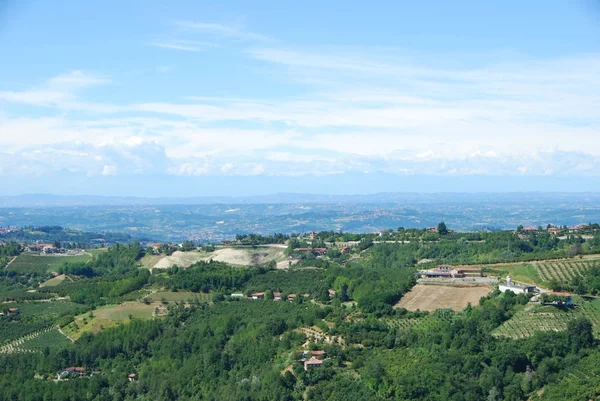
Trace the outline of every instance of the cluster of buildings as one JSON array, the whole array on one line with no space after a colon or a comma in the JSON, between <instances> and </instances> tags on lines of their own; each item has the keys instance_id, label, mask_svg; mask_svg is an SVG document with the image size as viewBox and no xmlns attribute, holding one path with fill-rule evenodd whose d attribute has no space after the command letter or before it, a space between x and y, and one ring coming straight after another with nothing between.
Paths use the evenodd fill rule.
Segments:
<instances>
[{"instance_id":1,"label":"cluster of buildings","mask_svg":"<svg viewBox=\"0 0 600 401\"><path fill-rule=\"evenodd\" d=\"M546 231L551 234L558 235L566 231L570 233L578 233L582 232L589 227L586 223L577 225L562 229L558 227L552 226L548 227ZM545 231L537 227L532 226L530 227L525 227L520 231L524 233L529 233L541 231Z\"/></svg>"},{"instance_id":2,"label":"cluster of buildings","mask_svg":"<svg viewBox=\"0 0 600 401\"><path fill-rule=\"evenodd\" d=\"M303 363L305 372L309 370L309 369L321 367L323 363L327 358L326 352L322 350L313 350L311 351L307 350L302 352L302 357L299 361Z\"/></svg>"},{"instance_id":3,"label":"cluster of buildings","mask_svg":"<svg viewBox=\"0 0 600 401\"><path fill-rule=\"evenodd\" d=\"M482 268L476 267L456 267L449 265L439 265L432 269L418 271L416 274L422 278L454 278L477 277L483 277L483 272Z\"/></svg>"},{"instance_id":4,"label":"cluster of buildings","mask_svg":"<svg viewBox=\"0 0 600 401\"><path fill-rule=\"evenodd\" d=\"M499 291L504 292L510 291L516 294L531 294L538 293L539 289L532 285L518 285L512 282L510 276L506 276L506 283L499 283Z\"/></svg>"},{"instance_id":5,"label":"cluster of buildings","mask_svg":"<svg viewBox=\"0 0 600 401\"><path fill-rule=\"evenodd\" d=\"M19 231L20 229L16 227L0 227L0 235L10 234L8 233L10 233Z\"/></svg>"}]
</instances>

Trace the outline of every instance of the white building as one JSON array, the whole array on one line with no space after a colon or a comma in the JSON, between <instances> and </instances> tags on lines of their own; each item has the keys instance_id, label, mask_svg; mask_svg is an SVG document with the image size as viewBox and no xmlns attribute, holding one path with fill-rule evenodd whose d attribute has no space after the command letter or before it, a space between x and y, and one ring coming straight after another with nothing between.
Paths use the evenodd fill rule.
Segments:
<instances>
[{"instance_id":1,"label":"white building","mask_svg":"<svg viewBox=\"0 0 600 401\"><path fill-rule=\"evenodd\" d=\"M521 293L526 294L535 292L536 288L535 286L521 286L513 284L509 275L506 278L506 284L501 284L499 285L499 289L501 292L505 292L510 291L516 294L520 294Z\"/></svg>"}]
</instances>

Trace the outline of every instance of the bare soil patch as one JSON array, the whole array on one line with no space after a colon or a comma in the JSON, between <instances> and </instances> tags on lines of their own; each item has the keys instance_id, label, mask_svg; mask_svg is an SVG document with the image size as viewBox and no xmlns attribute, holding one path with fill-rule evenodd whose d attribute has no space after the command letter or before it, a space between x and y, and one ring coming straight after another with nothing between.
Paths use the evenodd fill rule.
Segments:
<instances>
[{"instance_id":1,"label":"bare soil patch","mask_svg":"<svg viewBox=\"0 0 600 401\"><path fill-rule=\"evenodd\" d=\"M480 298L489 294L493 289L488 286L470 286L466 287L439 285L428 285L416 284L411 291L404 295L400 301L393 308L404 308L411 311L422 310L433 311L444 308L451 308L455 311L461 311L470 303L474 306L478 305Z\"/></svg>"}]
</instances>

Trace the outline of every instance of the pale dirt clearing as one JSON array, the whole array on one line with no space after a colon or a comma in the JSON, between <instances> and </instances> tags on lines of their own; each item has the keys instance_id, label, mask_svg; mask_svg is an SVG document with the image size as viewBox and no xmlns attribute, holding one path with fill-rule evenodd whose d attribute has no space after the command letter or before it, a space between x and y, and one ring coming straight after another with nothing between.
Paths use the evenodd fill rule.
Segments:
<instances>
[{"instance_id":1,"label":"pale dirt clearing","mask_svg":"<svg viewBox=\"0 0 600 401\"><path fill-rule=\"evenodd\" d=\"M158 262L152 267L159 269L170 268L176 265L180 267L188 267L197 262L202 260L206 260L207 256L207 253L194 251L189 252L175 251L172 255L168 256L164 256L158 260Z\"/></svg>"},{"instance_id":2,"label":"pale dirt clearing","mask_svg":"<svg viewBox=\"0 0 600 401\"><path fill-rule=\"evenodd\" d=\"M207 256L207 260L211 259L231 264L248 266L253 265L258 265L266 263L272 260L279 262L283 261L286 258L285 253L285 248L277 247L259 247L255 249L249 248L225 248L219 249Z\"/></svg>"},{"instance_id":3,"label":"pale dirt clearing","mask_svg":"<svg viewBox=\"0 0 600 401\"><path fill-rule=\"evenodd\" d=\"M493 288L486 286L478 286L462 287L443 285L428 285L416 284L411 291L404 295L400 301L393 308L404 308L410 311L422 310L433 311L444 308L451 308L455 311L461 311L467 306L469 302L474 306L479 305L480 298L489 294Z\"/></svg>"},{"instance_id":4,"label":"pale dirt clearing","mask_svg":"<svg viewBox=\"0 0 600 401\"><path fill-rule=\"evenodd\" d=\"M204 261L213 260L230 264L247 266L264 264L272 260L279 263L278 268L284 268L288 266L285 254L285 248L274 246L270 247L244 248L222 248L210 253L193 251L189 252L176 251L170 256L164 256L159 259L153 267L159 269L169 268L174 266L187 267L199 261Z\"/></svg>"}]
</instances>

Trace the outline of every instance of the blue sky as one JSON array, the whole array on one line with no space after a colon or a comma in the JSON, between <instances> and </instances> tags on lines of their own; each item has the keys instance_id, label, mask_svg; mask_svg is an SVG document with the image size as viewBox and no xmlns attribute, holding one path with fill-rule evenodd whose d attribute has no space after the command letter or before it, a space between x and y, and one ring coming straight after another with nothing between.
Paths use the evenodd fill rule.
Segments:
<instances>
[{"instance_id":1,"label":"blue sky","mask_svg":"<svg viewBox=\"0 0 600 401\"><path fill-rule=\"evenodd\" d=\"M166 195L122 183L159 183L166 192L177 196L220 195L234 188L241 195L285 191L348 193L380 191L480 190L497 181L499 190L555 190L563 188L593 191L600 174L600 5L594 1L552 1L294 2L107 1L97 2L8 0L0 3L0 181L7 182L11 194L41 192L123 195ZM48 186L54 179L70 185ZM286 186L286 177L300 184Z\"/></svg>"}]
</instances>

